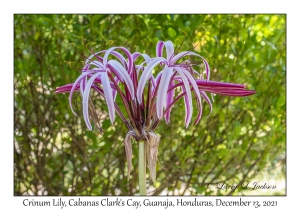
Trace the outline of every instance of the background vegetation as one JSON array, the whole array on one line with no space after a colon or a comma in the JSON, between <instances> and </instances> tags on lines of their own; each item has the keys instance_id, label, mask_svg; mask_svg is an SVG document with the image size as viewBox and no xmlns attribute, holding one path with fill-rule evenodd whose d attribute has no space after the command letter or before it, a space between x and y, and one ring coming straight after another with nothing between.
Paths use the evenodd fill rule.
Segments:
<instances>
[{"instance_id":1,"label":"background vegetation","mask_svg":"<svg viewBox=\"0 0 300 210\"><path fill-rule=\"evenodd\" d=\"M184 103L179 103L173 108L170 125L161 122L157 130L161 137L157 170L157 182L153 183L148 179L149 194L233 195L247 194L250 190L239 187L235 190L214 189L207 187L208 183L224 182L228 185L257 181L264 173L285 179L286 141L286 15L102 15L15 15L14 21L14 195L133 195L138 193L137 142L133 142L133 169L130 180L127 182L127 166L123 139L127 132L125 127L118 118L112 127L109 122L105 102L97 100L104 132L102 136L97 130L88 132L81 116L77 117L72 114L68 104L68 94L54 94L55 87L74 82L79 74L79 69L84 58L68 44L74 43L79 52L89 56L85 43L92 41L89 46L98 51L117 45L128 46L131 52L138 51L155 55L155 47L158 40L170 40L179 45L187 34L188 36L183 43L182 50L191 50L196 43L201 43L193 50L207 58L212 70L212 80L246 84L249 89L256 89L258 93L250 97L240 98L214 96L213 112L209 118L204 117L209 114L209 107L205 104L204 115L200 124L184 129ZM268 190L268 194L285 194L285 191ZM262 194L258 190L251 194ZM80 102L77 113L81 112Z\"/></svg>"}]
</instances>

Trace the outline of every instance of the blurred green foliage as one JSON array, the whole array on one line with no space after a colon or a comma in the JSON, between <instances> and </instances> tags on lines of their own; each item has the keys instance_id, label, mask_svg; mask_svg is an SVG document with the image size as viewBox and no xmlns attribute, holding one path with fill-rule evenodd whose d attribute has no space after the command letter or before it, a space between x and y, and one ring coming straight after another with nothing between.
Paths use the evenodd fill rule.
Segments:
<instances>
[{"instance_id":1,"label":"blurred green foliage","mask_svg":"<svg viewBox=\"0 0 300 210\"><path fill-rule=\"evenodd\" d=\"M184 103L179 103L172 109L170 125L161 122L156 131L162 136L159 148L159 163L157 169L157 182L153 183L147 179L148 193L153 195L166 194L219 195L244 194L248 189L239 188L234 191L208 188L207 183L224 182L229 185L255 180L258 175L267 171L270 175L285 177L286 123L286 15L110 15L98 14L96 15L15 15L14 21L14 195L131 195L138 194L137 143L133 143L133 170L129 181L127 181L127 167L123 139L127 132L126 128L118 118L112 127L108 119L105 102L98 97L96 103L104 130L103 135L96 131L87 131L81 114L78 118L72 114L68 104L68 94L54 94L55 87L74 82L80 73L81 61L86 60L82 55L90 55L85 45L92 40L89 46L98 51L117 45L126 46L133 52L137 51L154 56L157 40L172 40L178 47L183 40L182 50L193 50L206 58L211 66L212 75L211 80L246 84L248 88L257 90L257 95L241 98L214 96L213 111L209 118L203 117L200 124L184 129ZM80 114L80 96L77 100L77 113ZM205 104L204 116L208 115L209 107ZM69 44L74 43L77 51Z\"/></svg>"}]
</instances>

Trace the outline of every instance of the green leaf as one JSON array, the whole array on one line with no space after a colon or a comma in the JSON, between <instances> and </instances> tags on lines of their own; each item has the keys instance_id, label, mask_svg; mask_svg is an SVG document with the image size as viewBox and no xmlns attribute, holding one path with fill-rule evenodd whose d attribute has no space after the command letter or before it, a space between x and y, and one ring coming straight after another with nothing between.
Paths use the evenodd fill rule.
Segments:
<instances>
[{"instance_id":1,"label":"green leaf","mask_svg":"<svg viewBox=\"0 0 300 210\"><path fill-rule=\"evenodd\" d=\"M277 51L277 49L275 45L271 42L270 41L266 41L265 43L270 46L273 50Z\"/></svg>"},{"instance_id":2,"label":"green leaf","mask_svg":"<svg viewBox=\"0 0 300 210\"><path fill-rule=\"evenodd\" d=\"M175 38L177 34L175 30L173 28L169 27L167 31L168 35L172 38Z\"/></svg>"},{"instance_id":3,"label":"green leaf","mask_svg":"<svg viewBox=\"0 0 300 210\"><path fill-rule=\"evenodd\" d=\"M111 125L111 123L109 119L107 119L103 121L102 125L103 129L106 129L110 127Z\"/></svg>"},{"instance_id":4,"label":"green leaf","mask_svg":"<svg viewBox=\"0 0 300 210\"><path fill-rule=\"evenodd\" d=\"M285 99L285 95L280 95L280 96L277 101L276 103L277 107L279 107L284 106L286 102Z\"/></svg>"}]
</instances>

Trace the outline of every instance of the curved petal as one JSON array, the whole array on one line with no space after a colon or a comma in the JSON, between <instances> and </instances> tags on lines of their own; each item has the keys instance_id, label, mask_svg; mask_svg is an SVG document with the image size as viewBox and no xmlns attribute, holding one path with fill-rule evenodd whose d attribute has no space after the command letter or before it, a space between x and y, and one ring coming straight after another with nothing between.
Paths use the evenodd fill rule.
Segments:
<instances>
[{"instance_id":1,"label":"curved petal","mask_svg":"<svg viewBox=\"0 0 300 210\"><path fill-rule=\"evenodd\" d=\"M245 85L232 83L219 82L213 81L200 80L196 80L196 82L199 87L206 88L206 87L213 88L221 87L226 89L227 88L240 88L244 89L245 87Z\"/></svg>"},{"instance_id":2,"label":"curved petal","mask_svg":"<svg viewBox=\"0 0 300 210\"><path fill-rule=\"evenodd\" d=\"M201 117L202 113L202 102L200 92L197 85L195 80L192 76L188 71L183 70L184 75L185 74L192 86L197 98L197 102L199 107L199 110L197 118L195 123L196 125L199 121ZM203 92L205 95L207 97L205 93L206 92Z\"/></svg>"},{"instance_id":3,"label":"curved petal","mask_svg":"<svg viewBox=\"0 0 300 210\"><path fill-rule=\"evenodd\" d=\"M102 60L101 62L103 62L103 58L98 55L101 54L102 54L106 52L108 50L104 50L99 52L94 53L86 59L85 64L87 64L89 62L93 63L94 62L97 60L92 60L93 57L96 57L99 61L99 57L101 61ZM118 52L114 51L112 51L111 54L118 58L123 64L125 67L126 61L123 55Z\"/></svg>"},{"instance_id":4,"label":"curved petal","mask_svg":"<svg viewBox=\"0 0 300 210\"><path fill-rule=\"evenodd\" d=\"M190 123L193 111L192 101L192 97L190 88L189 83L185 75L181 69L179 68L175 68L178 73L180 74L182 81L184 84L184 88L187 94L186 93L184 100L185 98L186 112L186 127L188 127L189 123Z\"/></svg>"},{"instance_id":5,"label":"curved petal","mask_svg":"<svg viewBox=\"0 0 300 210\"><path fill-rule=\"evenodd\" d=\"M161 119L163 116L163 112L164 104L166 100L166 96L170 81L170 79L172 75L172 71L173 69L166 66L163 70L162 73L163 71L161 78L160 84L158 88L157 96L157 100L156 105L157 115L158 119Z\"/></svg>"},{"instance_id":6,"label":"curved petal","mask_svg":"<svg viewBox=\"0 0 300 210\"><path fill-rule=\"evenodd\" d=\"M153 68L159 63L166 60L164 58L158 57L160 58L155 58L147 65L142 74L140 78L140 79L137 90L137 99L139 104L143 103L142 102L142 94L147 81L150 77L152 73Z\"/></svg>"},{"instance_id":7,"label":"curved petal","mask_svg":"<svg viewBox=\"0 0 300 210\"><path fill-rule=\"evenodd\" d=\"M198 107L197 108L199 109L197 117L194 123L194 125L198 123L200 120L202 116L202 110L203 112L202 107L202 99L200 98L201 99L197 99L197 105Z\"/></svg>"},{"instance_id":8,"label":"curved petal","mask_svg":"<svg viewBox=\"0 0 300 210\"><path fill-rule=\"evenodd\" d=\"M92 58L96 56L100 56L98 55L101 54L105 52L107 50L105 50L98 52L94 53L87 58L85 62L86 65L88 62L93 62Z\"/></svg>"},{"instance_id":9,"label":"curved petal","mask_svg":"<svg viewBox=\"0 0 300 210\"><path fill-rule=\"evenodd\" d=\"M151 58L146 54L138 53L140 52L136 52L132 54L133 61L134 61L140 56L142 56L143 57L147 64L151 61Z\"/></svg>"},{"instance_id":10,"label":"curved petal","mask_svg":"<svg viewBox=\"0 0 300 210\"><path fill-rule=\"evenodd\" d=\"M130 94L132 99L134 99L135 94L134 93L134 88L133 83L128 73L124 67L118 62L114 60L110 60L109 62L108 60L108 65L109 64L120 74L126 85L129 90Z\"/></svg>"},{"instance_id":11,"label":"curved petal","mask_svg":"<svg viewBox=\"0 0 300 210\"><path fill-rule=\"evenodd\" d=\"M92 73L88 72L86 73L82 73L76 80L73 85L71 90L70 91L69 99L69 103L71 110L76 117L77 115L73 109L72 104L72 97L75 90L75 89L80 81L85 77L86 77L90 74Z\"/></svg>"},{"instance_id":12,"label":"curved petal","mask_svg":"<svg viewBox=\"0 0 300 210\"><path fill-rule=\"evenodd\" d=\"M100 73L95 73L88 81L86 85L86 87L83 94L83 100L82 98L83 108L83 114L85 122L89 130L92 130L92 127L90 123L88 111L89 95L91 87L94 81L102 72L98 72Z\"/></svg>"},{"instance_id":13,"label":"curved petal","mask_svg":"<svg viewBox=\"0 0 300 210\"><path fill-rule=\"evenodd\" d=\"M256 93L256 91L254 90L246 90L236 89L222 90L206 89L204 90L206 91L217 94L221 95L230 96L236 96L240 97L252 95Z\"/></svg>"},{"instance_id":14,"label":"curved petal","mask_svg":"<svg viewBox=\"0 0 300 210\"><path fill-rule=\"evenodd\" d=\"M82 70L82 72L87 72L89 70L90 66L90 64L85 64Z\"/></svg>"},{"instance_id":15,"label":"curved petal","mask_svg":"<svg viewBox=\"0 0 300 210\"><path fill-rule=\"evenodd\" d=\"M87 80L86 82L87 78L85 76L80 82L80 92L82 97L86 86L86 84Z\"/></svg>"},{"instance_id":16,"label":"curved petal","mask_svg":"<svg viewBox=\"0 0 300 210\"><path fill-rule=\"evenodd\" d=\"M185 56L189 56L188 55L200 57L203 61L205 66L206 74L206 80L209 80L210 76L210 68L208 63L205 59L205 58L201 56L196 53L188 51L183 52L179 53L171 59L170 63L172 64L174 63L179 59Z\"/></svg>"},{"instance_id":17,"label":"curved petal","mask_svg":"<svg viewBox=\"0 0 300 210\"><path fill-rule=\"evenodd\" d=\"M141 70L144 69L144 65L146 62L145 61L139 65L136 66L136 70L137 76L138 76Z\"/></svg>"},{"instance_id":18,"label":"curved petal","mask_svg":"<svg viewBox=\"0 0 300 210\"><path fill-rule=\"evenodd\" d=\"M168 107L171 103L172 105L175 90L173 89L171 90L168 92L167 91L166 103L166 107ZM169 108L164 116L165 118L165 120L168 124L170 121L170 115L172 107L170 108ZM169 86L171 86L175 85L175 83L173 79L172 81L171 81Z\"/></svg>"},{"instance_id":19,"label":"curved petal","mask_svg":"<svg viewBox=\"0 0 300 210\"><path fill-rule=\"evenodd\" d=\"M112 47L106 51L103 58L103 62L104 66L107 66L108 61L106 60L108 60L108 56L116 49L120 49L127 55L128 61L128 70L129 74L131 73L133 66L133 61L131 53L125 48L123 47Z\"/></svg>"},{"instance_id":20,"label":"curved petal","mask_svg":"<svg viewBox=\"0 0 300 210\"><path fill-rule=\"evenodd\" d=\"M162 57L163 55L163 50L164 46L166 48L166 52L167 58L168 63L170 63L171 59L174 55L174 46L172 42L171 41L167 41L165 42L159 41L157 44L156 49L156 53L157 57Z\"/></svg>"},{"instance_id":21,"label":"curved petal","mask_svg":"<svg viewBox=\"0 0 300 210\"><path fill-rule=\"evenodd\" d=\"M113 123L115 118L115 112L114 101L112 93L112 89L110 83L107 73L108 72L103 72L105 73L101 73L101 79L104 93L106 101L108 107L109 115L111 123Z\"/></svg>"},{"instance_id":22,"label":"curved petal","mask_svg":"<svg viewBox=\"0 0 300 210\"><path fill-rule=\"evenodd\" d=\"M109 63L108 67L110 71L114 73L117 79L123 83L124 83L124 80L122 76L116 68L110 64ZM126 69L125 71L127 72Z\"/></svg>"},{"instance_id":23,"label":"curved petal","mask_svg":"<svg viewBox=\"0 0 300 210\"><path fill-rule=\"evenodd\" d=\"M170 63L171 58L174 56L174 47L172 42L170 41L166 41L168 42L164 42L165 47L166 49L167 55L167 59Z\"/></svg>"},{"instance_id":24,"label":"curved petal","mask_svg":"<svg viewBox=\"0 0 300 210\"><path fill-rule=\"evenodd\" d=\"M191 74L187 71L183 69L183 71L182 71L188 79L192 86L197 98L199 99L201 97L200 94L199 89L195 80Z\"/></svg>"},{"instance_id":25,"label":"curved petal","mask_svg":"<svg viewBox=\"0 0 300 210\"><path fill-rule=\"evenodd\" d=\"M71 88L72 90L73 84L67 84L62 86L61 86L57 88L56 87L55 93L61 93L70 92ZM75 87L76 92L78 89L79 91L79 86L78 84L77 87Z\"/></svg>"},{"instance_id":26,"label":"curved petal","mask_svg":"<svg viewBox=\"0 0 300 210\"><path fill-rule=\"evenodd\" d=\"M188 127L191 120L192 115L190 107L192 107L192 101L190 100L189 99L187 95L188 94L185 94L184 97L184 103L186 111L185 121L186 127L186 128ZM184 86L182 88L184 93L185 92L187 91L186 90Z\"/></svg>"},{"instance_id":27,"label":"curved petal","mask_svg":"<svg viewBox=\"0 0 300 210\"><path fill-rule=\"evenodd\" d=\"M95 60L96 61L92 61L94 62L89 65L94 65L98 67L99 69L100 71L100 69L104 70L107 68L103 65L104 64L100 62Z\"/></svg>"},{"instance_id":28,"label":"curved petal","mask_svg":"<svg viewBox=\"0 0 300 210\"><path fill-rule=\"evenodd\" d=\"M163 41L159 41L156 46L156 56L158 57L162 57L163 55L164 42Z\"/></svg>"},{"instance_id":29,"label":"curved petal","mask_svg":"<svg viewBox=\"0 0 300 210\"><path fill-rule=\"evenodd\" d=\"M125 57L124 59L123 55L118 52L114 51L112 51L111 54L117 57L121 62L121 64L122 62L125 67L127 63Z\"/></svg>"}]
</instances>

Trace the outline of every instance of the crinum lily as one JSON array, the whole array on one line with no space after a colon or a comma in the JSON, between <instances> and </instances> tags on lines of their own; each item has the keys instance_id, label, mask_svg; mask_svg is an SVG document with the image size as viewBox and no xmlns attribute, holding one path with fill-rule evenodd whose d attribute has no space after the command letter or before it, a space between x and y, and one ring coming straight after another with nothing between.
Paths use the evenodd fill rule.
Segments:
<instances>
[{"instance_id":1,"label":"crinum lily","mask_svg":"<svg viewBox=\"0 0 300 210\"><path fill-rule=\"evenodd\" d=\"M194 93L197 105L198 113L194 124L197 124L201 118L202 112L202 99L208 103L210 108L210 112L212 112L212 104L206 92L228 96L249 96L256 92L252 90L246 90L245 85L211 81L209 81L210 72L210 68L207 61L199 55L190 51L181 52L175 55L173 43L170 41L165 42L159 41L156 48L156 57L152 58L149 55L136 52L132 54L124 47L113 47L109 49L98 52L92 52L91 56L87 57L81 74L73 84L68 84L57 88L56 93L70 92L69 101L72 112L76 115L72 107L72 96L75 91L79 91L82 98L82 105L84 120L89 130L93 130L90 118L94 121L95 127L101 129L90 94L91 89L97 92L106 102L111 123L115 121L115 112L120 117L128 129L124 142L128 165L128 179L129 177L131 168L132 150L131 139L134 138L139 144L139 177L140 195L146 195L146 180L145 176L146 170L146 158L147 160L151 178L155 183L157 157L160 138L154 131L163 117L167 123L169 123L171 110L174 104L182 98L184 99L185 109L186 113L185 118L185 124L187 128L192 120L193 106L193 93ZM205 79L193 68L194 64L189 59L183 60L187 56L194 56L200 59L204 65ZM123 113L115 101L118 95L121 99L124 107L127 113ZM156 76L153 73L154 69L162 69ZM163 57L164 47L166 52L166 58ZM142 60L138 64L137 60Z\"/></svg>"}]
</instances>

